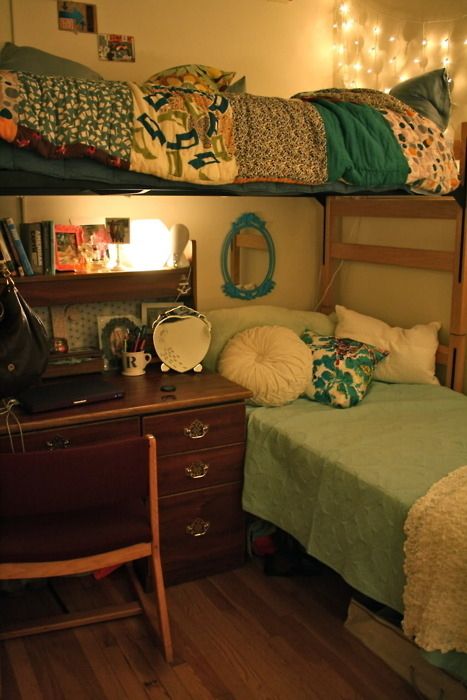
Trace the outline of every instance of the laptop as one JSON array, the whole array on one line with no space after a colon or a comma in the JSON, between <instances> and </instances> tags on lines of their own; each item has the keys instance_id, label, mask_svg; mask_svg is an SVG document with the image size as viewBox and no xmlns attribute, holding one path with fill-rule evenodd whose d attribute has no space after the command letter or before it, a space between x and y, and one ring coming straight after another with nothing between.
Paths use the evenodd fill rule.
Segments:
<instances>
[{"instance_id":1,"label":"laptop","mask_svg":"<svg viewBox=\"0 0 467 700\"><path fill-rule=\"evenodd\" d=\"M30 413L37 413L81 406L98 402L123 398L124 392L118 389L110 382L100 375L90 375L86 377L80 375L70 379L53 382L47 382L27 388L16 397L23 409Z\"/></svg>"}]
</instances>

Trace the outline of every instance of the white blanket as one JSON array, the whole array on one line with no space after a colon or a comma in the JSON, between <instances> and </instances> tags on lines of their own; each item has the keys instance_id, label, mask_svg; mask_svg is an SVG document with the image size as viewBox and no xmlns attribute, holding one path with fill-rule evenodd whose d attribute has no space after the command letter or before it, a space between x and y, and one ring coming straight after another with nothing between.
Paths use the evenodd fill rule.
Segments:
<instances>
[{"instance_id":1,"label":"white blanket","mask_svg":"<svg viewBox=\"0 0 467 700\"><path fill-rule=\"evenodd\" d=\"M405 525L405 567L406 583L404 591L404 611L403 630L407 636L413 638L416 643L425 650L447 652L453 650L467 653L467 466L463 466L450 473L432 486L426 495L417 500L410 510Z\"/></svg>"}]
</instances>

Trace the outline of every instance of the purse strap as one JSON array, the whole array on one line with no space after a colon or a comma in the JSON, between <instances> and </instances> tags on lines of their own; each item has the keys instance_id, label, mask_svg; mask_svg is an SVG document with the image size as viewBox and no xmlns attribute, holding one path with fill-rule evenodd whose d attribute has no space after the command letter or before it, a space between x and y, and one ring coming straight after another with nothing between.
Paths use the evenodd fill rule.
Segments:
<instances>
[{"instance_id":1,"label":"purse strap","mask_svg":"<svg viewBox=\"0 0 467 700\"><path fill-rule=\"evenodd\" d=\"M5 289L9 287L16 290L16 286L13 279L11 274L5 262L0 260L0 283L2 278L3 278L6 284ZM5 310L4 305L0 299L0 323L3 319L5 314Z\"/></svg>"}]
</instances>

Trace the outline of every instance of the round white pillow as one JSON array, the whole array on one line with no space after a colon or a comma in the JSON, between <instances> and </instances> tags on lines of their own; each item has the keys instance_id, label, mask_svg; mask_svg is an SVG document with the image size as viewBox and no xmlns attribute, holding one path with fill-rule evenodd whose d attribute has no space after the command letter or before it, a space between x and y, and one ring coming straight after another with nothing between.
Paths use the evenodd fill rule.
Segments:
<instances>
[{"instance_id":1,"label":"round white pillow","mask_svg":"<svg viewBox=\"0 0 467 700\"><path fill-rule=\"evenodd\" d=\"M243 330L232 337L227 343L221 353L218 364L219 373L234 382L243 386L252 392L251 401L258 405L279 406L293 401L301 395L310 381L312 369L312 360L309 348L293 330L280 326L261 326Z\"/></svg>"}]
</instances>

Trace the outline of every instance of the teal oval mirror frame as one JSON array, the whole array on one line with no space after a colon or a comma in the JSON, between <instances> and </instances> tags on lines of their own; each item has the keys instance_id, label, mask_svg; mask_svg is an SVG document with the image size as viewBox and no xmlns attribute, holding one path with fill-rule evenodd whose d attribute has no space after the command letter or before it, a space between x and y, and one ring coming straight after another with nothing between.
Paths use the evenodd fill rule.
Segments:
<instances>
[{"instance_id":1,"label":"teal oval mirror frame","mask_svg":"<svg viewBox=\"0 0 467 700\"><path fill-rule=\"evenodd\" d=\"M224 280L222 287L224 294L231 297L246 300L251 300L270 293L276 284L272 278L275 267L275 250L273 241L267 229L264 221L254 213L246 213L236 219L224 241L221 252L221 269ZM258 284L241 286L235 278L237 274L233 270L238 269L240 252L241 248L259 250L264 250L268 255L268 268L264 279ZM246 229L253 229L254 233L241 232Z\"/></svg>"}]
</instances>

